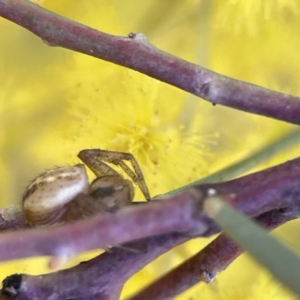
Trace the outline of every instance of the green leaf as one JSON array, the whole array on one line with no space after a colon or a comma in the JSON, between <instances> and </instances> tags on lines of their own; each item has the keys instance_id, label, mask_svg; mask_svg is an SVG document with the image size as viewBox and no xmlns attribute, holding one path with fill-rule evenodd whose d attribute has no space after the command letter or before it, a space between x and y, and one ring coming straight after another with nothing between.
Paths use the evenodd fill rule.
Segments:
<instances>
[{"instance_id":1,"label":"green leaf","mask_svg":"<svg viewBox=\"0 0 300 300\"><path fill-rule=\"evenodd\" d=\"M300 257L280 242L261 227L240 213L229 206L218 197L207 198L204 208L208 215L214 219L222 228L227 235L236 243L250 253L251 256L259 263L268 269L278 280L282 282L293 291L300 295Z\"/></svg>"}]
</instances>

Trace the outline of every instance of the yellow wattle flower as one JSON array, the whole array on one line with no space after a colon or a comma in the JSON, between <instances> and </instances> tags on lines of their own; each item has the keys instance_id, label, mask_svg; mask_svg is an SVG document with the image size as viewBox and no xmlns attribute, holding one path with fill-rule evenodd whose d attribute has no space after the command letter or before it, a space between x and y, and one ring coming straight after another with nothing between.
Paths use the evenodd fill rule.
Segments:
<instances>
[{"instance_id":1,"label":"yellow wattle flower","mask_svg":"<svg viewBox=\"0 0 300 300\"><path fill-rule=\"evenodd\" d=\"M132 71L124 71L121 78L121 83L126 82L123 89L112 96L107 92L96 94L87 87L87 83L82 83L75 89L76 99L72 98L69 105L69 113L79 120L81 124L73 126L74 143L86 144L86 148L92 147L124 152L129 152L133 154L141 166L152 195L164 193L197 179L209 172L205 160L210 153L209 143L214 140L214 136L206 137L201 133L193 132L193 128L186 130L183 123L177 121L181 113L182 99L175 101L163 98L160 94L164 95L164 87L158 82ZM106 89L112 91L115 83L105 82ZM89 102L85 101L85 97L89 97ZM102 90L104 88L100 86L96 89ZM128 75L131 81L127 81Z\"/></svg>"},{"instance_id":2,"label":"yellow wattle flower","mask_svg":"<svg viewBox=\"0 0 300 300\"><path fill-rule=\"evenodd\" d=\"M248 155L289 129L289 125L217 106L213 107L199 99L192 99L183 92L140 74L90 57L57 48L50 48L27 31L1 19L0 31L3 42L0 70L2 80L0 115L2 131L0 135L1 155L1 193L2 205L17 203L24 188L37 173L53 166L78 163L77 154L81 149L93 147L130 152L134 154L144 173L152 195L160 194L193 181ZM44 0L43 6L58 13L108 33L124 35L133 30L143 31L156 46L186 59L203 64L209 68L226 75L295 94L299 93L299 65L298 52L300 41L298 32L300 3L295 0L267 0L259 2L255 0L233 1L212 0L207 2L211 5L211 11L203 11L204 0L179 1L168 4L164 1L62 1ZM189 297L209 299L209 290L214 289L210 299L275 299L278 285L270 295L264 280L255 280L257 273L244 259L239 260L219 275L216 283L211 286L201 284L183 294L179 299L185 299ZM209 240L197 239L165 255L132 278L125 288L124 295L130 293L174 266L200 249ZM40 274L46 272L46 259L34 259L1 264L1 279L13 273L25 273ZM244 269L251 274L250 278L242 279L241 273ZM285 237L291 237L296 228L285 232ZM93 252L82 256L84 261L97 253ZM281 161L291 158L290 153L281 157ZM299 149L294 149L294 154L299 156ZM136 198L142 198L141 194L137 192Z\"/></svg>"}]
</instances>

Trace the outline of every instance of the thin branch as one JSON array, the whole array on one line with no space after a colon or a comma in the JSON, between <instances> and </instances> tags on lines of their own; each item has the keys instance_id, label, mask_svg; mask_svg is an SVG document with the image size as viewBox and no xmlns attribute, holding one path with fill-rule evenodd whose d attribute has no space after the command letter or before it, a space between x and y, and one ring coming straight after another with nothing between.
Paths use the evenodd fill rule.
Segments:
<instances>
[{"instance_id":1,"label":"thin branch","mask_svg":"<svg viewBox=\"0 0 300 300\"><path fill-rule=\"evenodd\" d=\"M178 58L160 50L151 45L143 34L131 34L127 37L120 37L106 34L57 15L25 0L0 0L0 16L5 18L27 29L38 36L49 46L58 46L69 49L111 62L135 70L184 90L209 101L214 104L218 104L296 124L300 124L300 98L262 88L258 86L229 78Z\"/></svg>"},{"instance_id":2,"label":"thin branch","mask_svg":"<svg viewBox=\"0 0 300 300\"><path fill-rule=\"evenodd\" d=\"M147 264L162 254L174 247L188 240L189 237L176 233L172 233L149 238L126 244L127 247L136 251L131 251L120 248L113 248L110 252L106 252L87 262L80 263L79 265L72 268L49 274L34 276L23 274L18 274L12 275L6 278L3 283L2 293L9 295L14 295L14 299L20 300L35 299L48 299L51 295L51 300L69 299L84 300L88 299L107 300L113 300L118 299L124 284L129 278Z\"/></svg>"},{"instance_id":3,"label":"thin branch","mask_svg":"<svg viewBox=\"0 0 300 300\"><path fill-rule=\"evenodd\" d=\"M98 215L88 220L84 220L58 227L50 228L29 229L3 233L0 240L0 261L33 256L49 255L55 258L67 258L88 250L99 248L104 248L110 245L117 245L134 240L151 236L172 232L187 232L201 235L211 230L218 231L218 227L213 225L212 221L204 214L198 213L197 205L200 198L199 193L192 190L172 198L161 201L153 201L144 205L132 206L121 210L114 214L102 215Z\"/></svg>"},{"instance_id":4,"label":"thin branch","mask_svg":"<svg viewBox=\"0 0 300 300\"><path fill-rule=\"evenodd\" d=\"M176 268L171 271L130 299L131 300L137 300L141 299L145 300L152 299L161 300L172 299L188 289L202 281L207 283L212 282L217 274L225 269L230 264L241 254L244 252L243 249L235 244L226 235L222 234L212 242L199 252ZM269 231L289 221L300 217L300 208L296 206L279 210L275 210L261 215L254 220Z\"/></svg>"}]
</instances>

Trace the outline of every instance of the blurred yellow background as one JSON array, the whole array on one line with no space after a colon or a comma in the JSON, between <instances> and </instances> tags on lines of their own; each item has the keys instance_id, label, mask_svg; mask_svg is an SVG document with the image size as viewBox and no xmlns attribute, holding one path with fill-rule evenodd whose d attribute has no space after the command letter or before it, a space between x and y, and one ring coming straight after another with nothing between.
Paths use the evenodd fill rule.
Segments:
<instances>
[{"instance_id":1,"label":"blurred yellow background","mask_svg":"<svg viewBox=\"0 0 300 300\"><path fill-rule=\"evenodd\" d=\"M26 30L4 19L0 19L0 35L1 51L0 70L1 86L0 123L2 129L0 133L0 176L1 206L19 205L24 187L40 172L58 165L78 164L77 153L84 148L95 148L131 152L139 162L152 195L161 194L206 176L247 156L278 138L296 127L285 123L211 104L178 89L131 70L64 49L47 46L43 41ZM298 52L300 45L300 2L291 0L266 0L261 2L253 0L185 0L146 1L96 0L92 1L47 0L38 2L45 8L101 31L115 35L125 36L130 32L143 32L150 42L161 49L222 74L283 92L299 95L300 59ZM273 279L244 255L218 277L215 283L209 286L201 284L188 291L177 299L248 299L294 299L292 295L285 293ZM197 239L171 253L166 254L132 278L125 287L124 297L134 292L203 247L210 239ZM0 264L0 280L13 273L25 273L38 274L48 272L45 258L40 258ZM279 237L300 253L300 240L296 234L300 225L296 220L276 231ZM259 168L270 166L299 156L300 144L263 164ZM142 199L142 195L137 190L136 198Z\"/></svg>"}]
</instances>

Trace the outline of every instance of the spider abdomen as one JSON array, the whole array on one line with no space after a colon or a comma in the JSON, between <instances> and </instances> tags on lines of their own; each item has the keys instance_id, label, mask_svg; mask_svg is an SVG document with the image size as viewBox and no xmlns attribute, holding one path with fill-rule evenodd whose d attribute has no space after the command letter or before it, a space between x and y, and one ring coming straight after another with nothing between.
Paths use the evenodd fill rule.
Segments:
<instances>
[{"instance_id":1,"label":"spider abdomen","mask_svg":"<svg viewBox=\"0 0 300 300\"><path fill-rule=\"evenodd\" d=\"M87 193L89 184L88 183L88 179L85 168L83 164L77 164L79 165L71 166L61 167L46 171L33 180L24 192L22 203L24 215L27 223L37 226L42 225L51 225L60 222L67 209L69 203L81 193Z\"/></svg>"}]
</instances>

